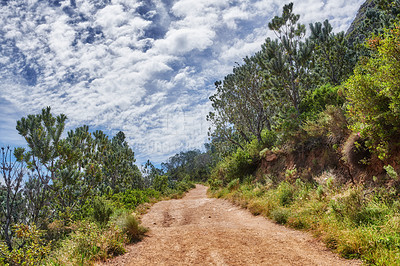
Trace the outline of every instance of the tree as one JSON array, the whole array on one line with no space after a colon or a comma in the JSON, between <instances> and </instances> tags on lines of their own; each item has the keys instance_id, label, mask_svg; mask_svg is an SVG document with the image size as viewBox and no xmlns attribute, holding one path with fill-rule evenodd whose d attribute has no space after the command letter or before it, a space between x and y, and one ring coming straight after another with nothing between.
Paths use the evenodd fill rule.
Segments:
<instances>
[{"instance_id":1,"label":"tree","mask_svg":"<svg viewBox=\"0 0 400 266\"><path fill-rule=\"evenodd\" d=\"M271 106L265 106L265 98L264 89L265 81L264 76L258 63L258 59L254 56L249 58L244 58L244 64L234 67L233 73L226 76L223 82L219 81L215 83L217 92L210 97L214 111L209 113L207 120L212 122L215 128L217 134L237 146L243 148L241 141L249 143L254 136L262 143L261 131L266 128L271 129L271 123L270 119L273 111Z\"/></svg>"},{"instance_id":2,"label":"tree","mask_svg":"<svg viewBox=\"0 0 400 266\"><path fill-rule=\"evenodd\" d=\"M164 174L163 170L155 167L148 159L143 168L144 180L146 187L150 187L153 183L156 178Z\"/></svg>"},{"instance_id":3,"label":"tree","mask_svg":"<svg viewBox=\"0 0 400 266\"><path fill-rule=\"evenodd\" d=\"M271 40L269 37L262 46L262 52L258 54L261 57L260 64L268 77L269 84L278 91L278 95L286 97L282 99L295 109L298 117L300 113L299 105L305 93L310 87L310 78L309 73L312 56L313 46L308 40L302 41L304 39L306 30L303 24L298 23L300 16L292 13L293 3L283 6L282 16L275 16L268 25L269 29L273 31L277 37L277 40Z\"/></svg>"},{"instance_id":4,"label":"tree","mask_svg":"<svg viewBox=\"0 0 400 266\"><path fill-rule=\"evenodd\" d=\"M341 84L341 82L348 78L354 68L355 62L354 57L351 56L352 52L349 47L343 31L337 34L332 32L333 29L328 20L326 20L322 23L318 22L314 24L310 24L311 35L310 37L314 44L315 48L316 72L321 76L327 77L323 82L327 82L335 86Z\"/></svg>"},{"instance_id":5,"label":"tree","mask_svg":"<svg viewBox=\"0 0 400 266\"><path fill-rule=\"evenodd\" d=\"M204 181L208 179L211 169L211 167L215 164L214 157L215 150L213 146L209 144L205 144L206 151L202 153L199 149L190 150L185 152L181 152L172 156L165 162L161 164L163 170L166 176L172 181L180 181L186 179ZM162 176L162 173L158 174Z\"/></svg>"},{"instance_id":6,"label":"tree","mask_svg":"<svg viewBox=\"0 0 400 266\"><path fill-rule=\"evenodd\" d=\"M95 188L102 182L102 164L98 159L97 152L102 149L96 148L96 143L91 134L87 125L84 125L68 132L67 137L60 142L60 153L57 176L53 183L53 189L56 195L61 195L54 200L58 204L57 209L62 213L66 214L75 212L82 206L88 197L93 195Z\"/></svg>"},{"instance_id":7,"label":"tree","mask_svg":"<svg viewBox=\"0 0 400 266\"><path fill-rule=\"evenodd\" d=\"M31 216L31 221L37 223L40 216L46 216L44 207L49 204L48 200L49 196L49 190L52 189L51 184L55 182L56 174L58 170L59 156L59 143L61 139L61 135L65 127L65 122L67 118L63 113L55 117L51 113L51 107L43 108L41 114L29 115L20 119L17 123L16 128L19 134L23 136L27 142L28 146L30 150L25 152L23 156L29 170L30 179L25 188L25 194L28 200L28 207L33 208L30 210Z\"/></svg>"},{"instance_id":8,"label":"tree","mask_svg":"<svg viewBox=\"0 0 400 266\"><path fill-rule=\"evenodd\" d=\"M196 157L201 154L200 150L194 149L196 150L190 150L185 152L181 152L170 157L166 162L161 164L164 171L169 177L171 180L175 180L180 181L187 177L190 178L195 178L196 171L195 166Z\"/></svg>"},{"instance_id":9,"label":"tree","mask_svg":"<svg viewBox=\"0 0 400 266\"><path fill-rule=\"evenodd\" d=\"M142 178L138 167L134 164L135 160L133 150L129 146L125 139L125 134L121 131L119 131L116 136L113 137L105 154L104 163L104 169L105 173L109 180L109 183L112 189L119 191L131 188L140 188L142 184Z\"/></svg>"},{"instance_id":10,"label":"tree","mask_svg":"<svg viewBox=\"0 0 400 266\"><path fill-rule=\"evenodd\" d=\"M24 150L20 148L16 148L13 153L11 147L2 147L0 154L0 166L1 174L4 184L5 185L0 185L0 211L1 231L1 235L4 239L10 252L13 249L12 244L12 240L11 225L20 222L21 217L23 214L23 206L24 204L22 195L24 170L23 155Z\"/></svg>"}]
</instances>

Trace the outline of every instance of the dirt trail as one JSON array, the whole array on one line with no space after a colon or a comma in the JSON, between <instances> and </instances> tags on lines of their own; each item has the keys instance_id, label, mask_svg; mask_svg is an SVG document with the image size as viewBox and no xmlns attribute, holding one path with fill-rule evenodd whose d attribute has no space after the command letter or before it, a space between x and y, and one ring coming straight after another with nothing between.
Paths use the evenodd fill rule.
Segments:
<instances>
[{"instance_id":1,"label":"dirt trail","mask_svg":"<svg viewBox=\"0 0 400 266\"><path fill-rule=\"evenodd\" d=\"M143 241L128 248L128 252L124 255L107 262L107 265L362 265L357 261L351 261L345 260L332 253L321 243L312 238L309 234L285 228L267 220L262 217L255 217L245 210L235 206L224 200L211 198L207 198L206 193L207 187L198 184L195 189L191 190L183 199L164 201L155 204L142 219L143 225L150 228L148 235Z\"/></svg>"}]
</instances>

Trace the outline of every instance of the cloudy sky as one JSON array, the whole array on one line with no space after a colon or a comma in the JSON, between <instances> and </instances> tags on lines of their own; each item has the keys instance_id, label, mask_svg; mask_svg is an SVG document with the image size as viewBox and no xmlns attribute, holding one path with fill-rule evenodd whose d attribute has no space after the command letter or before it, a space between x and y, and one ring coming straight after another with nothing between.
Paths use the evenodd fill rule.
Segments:
<instances>
[{"instance_id":1,"label":"cloudy sky","mask_svg":"<svg viewBox=\"0 0 400 266\"><path fill-rule=\"evenodd\" d=\"M68 116L67 130L87 123L92 130L101 129L112 135L120 130L124 131L135 152L139 164L149 159L157 163L182 150L201 148L206 141L208 127L205 117L210 110L208 98L214 91L213 83L230 73L235 63L259 50L265 38L272 35L267 28L267 24L274 15L280 14L283 5L290 1L265 0L56 0L1 0L0 8L0 145L23 145L24 141L15 130L16 120L28 114L36 113L46 106L51 106L54 114L63 113ZM294 0L294 12L300 14L302 23L322 21L328 18L336 31L346 31L363 0Z\"/></svg>"}]
</instances>

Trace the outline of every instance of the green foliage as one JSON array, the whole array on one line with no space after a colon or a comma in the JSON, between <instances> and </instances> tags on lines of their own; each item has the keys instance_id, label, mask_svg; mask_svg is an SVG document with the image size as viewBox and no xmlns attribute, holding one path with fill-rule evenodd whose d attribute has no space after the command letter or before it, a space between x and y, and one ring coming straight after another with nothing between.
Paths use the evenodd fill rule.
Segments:
<instances>
[{"instance_id":1,"label":"green foliage","mask_svg":"<svg viewBox=\"0 0 400 266\"><path fill-rule=\"evenodd\" d=\"M278 138L277 133L276 131L272 130L264 130L262 133L262 144L261 146L259 142L258 145L259 145L258 148L260 152L264 147L271 148L276 144Z\"/></svg>"},{"instance_id":2,"label":"green foliage","mask_svg":"<svg viewBox=\"0 0 400 266\"><path fill-rule=\"evenodd\" d=\"M173 180L180 181L184 179L189 176L193 180L204 181L208 179L210 173L210 169L215 163L217 159L215 156L215 148L213 144L204 144L206 151L202 153L199 149L190 150L185 152L181 152L172 156L165 162L161 164L163 170L164 170L164 174L168 176L169 180ZM152 179L154 179L156 175L162 175L163 173L157 171L153 174Z\"/></svg>"},{"instance_id":3,"label":"green foliage","mask_svg":"<svg viewBox=\"0 0 400 266\"><path fill-rule=\"evenodd\" d=\"M364 191L360 186L355 188L351 188L345 192L345 194L340 196L335 199L330 201L330 206L337 219L346 221L356 226L364 225L369 224L380 224L380 223L388 211L387 207L377 202L373 199L366 198Z\"/></svg>"},{"instance_id":4,"label":"green foliage","mask_svg":"<svg viewBox=\"0 0 400 266\"><path fill-rule=\"evenodd\" d=\"M217 92L209 98L215 111L208 114L207 120L211 122L215 128L214 133L210 133L214 137L218 136L238 147L243 148L243 143L249 143L253 136L260 142L262 142L262 138L261 134L264 129L271 129L271 123L270 119L274 112L274 108L270 105L267 109L264 103L266 96L264 92L264 85L265 81L259 63L260 59L256 56L244 58L244 64L234 67L233 73L226 76L223 82L219 81L215 83Z\"/></svg>"},{"instance_id":5,"label":"green foliage","mask_svg":"<svg viewBox=\"0 0 400 266\"><path fill-rule=\"evenodd\" d=\"M316 193L319 199L320 199L322 198L324 194L324 190L322 186L320 184L317 188Z\"/></svg>"},{"instance_id":6,"label":"green foliage","mask_svg":"<svg viewBox=\"0 0 400 266\"><path fill-rule=\"evenodd\" d=\"M113 208L103 199L99 197L96 197L93 202L93 215L94 221L98 222L100 226L105 226L108 222L110 219L110 217L113 212Z\"/></svg>"},{"instance_id":7,"label":"green foliage","mask_svg":"<svg viewBox=\"0 0 400 266\"><path fill-rule=\"evenodd\" d=\"M276 195L279 203L281 206L287 206L291 204L294 199L294 189L292 185L290 183L286 182L281 182L278 186L276 191Z\"/></svg>"},{"instance_id":8,"label":"green foliage","mask_svg":"<svg viewBox=\"0 0 400 266\"><path fill-rule=\"evenodd\" d=\"M317 138L321 138L325 141L323 142L334 145L340 143L348 134L348 128L347 130L348 123L344 114L344 111L339 107L328 105L325 111L319 113L315 119L312 118L306 121L302 127L307 133L309 137Z\"/></svg>"},{"instance_id":9,"label":"green foliage","mask_svg":"<svg viewBox=\"0 0 400 266\"><path fill-rule=\"evenodd\" d=\"M268 38L262 46L262 53L258 53L262 58L260 62L268 78L269 84L273 87L275 94L279 97L275 104L280 105L282 111L289 109L289 107L294 108L296 116L300 115L299 105L303 98L305 93L310 87L310 77L308 76L313 48L313 46L308 40L303 41L306 32L305 25L298 23L300 16L293 13L293 3L284 5L281 17L276 15L268 25L269 29L273 31L278 39L274 41Z\"/></svg>"},{"instance_id":10,"label":"green foliage","mask_svg":"<svg viewBox=\"0 0 400 266\"><path fill-rule=\"evenodd\" d=\"M61 247L53 252L53 253L48 259L48 264L57 265L87 265L91 264L96 260L104 260L111 257L125 253L124 244L128 242L125 233L113 222L109 227L101 229L97 224L92 222L82 221L76 225L77 229L70 235L70 237L61 242Z\"/></svg>"},{"instance_id":11,"label":"green foliage","mask_svg":"<svg viewBox=\"0 0 400 266\"><path fill-rule=\"evenodd\" d=\"M382 160L387 158L389 149L388 144L391 138L398 134L400 126L399 118L400 112L400 82L399 78L400 74L400 27L398 24L393 30L387 31L385 35L376 39L371 39L370 44L376 51L372 58L360 61L355 70L355 74L349 79L345 85L345 93L349 103L348 113L352 121L351 126L352 130L368 140L366 144L372 150L377 152Z\"/></svg>"},{"instance_id":12,"label":"green foliage","mask_svg":"<svg viewBox=\"0 0 400 266\"><path fill-rule=\"evenodd\" d=\"M362 49L360 44L361 44L367 39L374 35L383 33L386 28L394 27L396 21L399 21L400 17L400 4L398 0L367 0L360 10L359 14L353 22L347 34L348 36L349 42L359 49ZM365 51L360 51L365 53Z\"/></svg>"},{"instance_id":13,"label":"green foliage","mask_svg":"<svg viewBox=\"0 0 400 266\"><path fill-rule=\"evenodd\" d=\"M223 181L219 179L214 178L210 178L208 181L209 186L212 191L214 191L222 187L223 183Z\"/></svg>"},{"instance_id":14,"label":"green foliage","mask_svg":"<svg viewBox=\"0 0 400 266\"><path fill-rule=\"evenodd\" d=\"M296 179L297 175L297 169L294 167L286 169L285 173L285 177L287 180L291 180Z\"/></svg>"},{"instance_id":15,"label":"green foliage","mask_svg":"<svg viewBox=\"0 0 400 266\"><path fill-rule=\"evenodd\" d=\"M113 194L110 198L118 207L121 207L132 210L136 208L138 205L149 201L150 198L159 198L160 196L160 192L153 189L148 189L144 190L127 190L123 192Z\"/></svg>"},{"instance_id":16,"label":"green foliage","mask_svg":"<svg viewBox=\"0 0 400 266\"><path fill-rule=\"evenodd\" d=\"M157 175L153 181L153 185L152 186L156 191L163 192L168 188L168 176L162 175Z\"/></svg>"},{"instance_id":17,"label":"green foliage","mask_svg":"<svg viewBox=\"0 0 400 266\"><path fill-rule=\"evenodd\" d=\"M27 265L32 266L41 265L44 260L49 253L51 246L51 242L45 243L45 240L42 238L43 234L34 224L30 226L22 224L16 224L13 229L15 234L14 245L18 247L13 249L10 251L7 246L0 241L0 253L1 257L3 257L0 261L1 262L12 265Z\"/></svg>"},{"instance_id":18,"label":"green foliage","mask_svg":"<svg viewBox=\"0 0 400 266\"><path fill-rule=\"evenodd\" d=\"M389 177L396 181L398 181L398 175L394 168L390 165L387 165L382 168L384 168L386 172Z\"/></svg>"},{"instance_id":19,"label":"green foliage","mask_svg":"<svg viewBox=\"0 0 400 266\"><path fill-rule=\"evenodd\" d=\"M140 225L133 214L127 214L123 219L122 224L121 226L123 231L127 236L130 242L135 242L141 240L143 236L147 231L147 229Z\"/></svg>"},{"instance_id":20,"label":"green foliage","mask_svg":"<svg viewBox=\"0 0 400 266\"><path fill-rule=\"evenodd\" d=\"M283 224L282 225L287 223L289 216L289 212L287 209L281 208L277 208L270 212L270 214L272 219L279 224Z\"/></svg>"},{"instance_id":21,"label":"green foliage","mask_svg":"<svg viewBox=\"0 0 400 266\"><path fill-rule=\"evenodd\" d=\"M17 123L16 129L21 136L25 138L29 148L29 150L19 155L26 163L27 167L30 171L30 184L26 186L25 191L28 201L28 212L32 215L31 220L40 225L44 223L43 218L49 214L46 211L50 194L51 183L56 181L56 175L59 168L59 163L58 158L60 154L60 146L61 136L64 130L67 117L63 113L55 117L51 114L51 107L43 108L41 114L31 115L21 118ZM56 200L61 197L55 197Z\"/></svg>"},{"instance_id":22,"label":"green foliage","mask_svg":"<svg viewBox=\"0 0 400 266\"><path fill-rule=\"evenodd\" d=\"M336 33L338 34L332 32L333 29L328 20L326 20L322 23L318 22L314 24L310 24L311 35L310 39L314 42L315 48L315 52L314 50L316 65L315 70L316 74L322 82L327 82L334 85L338 85L349 76L354 67L355 61L352 56L352 52L346 40L344 32Z\"/></svg>"},{"instance_id":23,"label":"green foliage","mask_svg":"<svg viewBox=\"0 0 400 266\"><path fill-rule=\"evenodd\" d=\"M183 180L175 184L175 189L179 192L186 192L191 189L195 187L194 183L188 180Z\"/></svg>"},{"instance_id":24,"label":"green foliage","mask_svg":"<svg viewBox=\"0 0 400 266\"><path fill-rule=\"evenodd\" d=\"M240 184L240 180L241 179L237 178L235 179L234 179L227 184L227 187L229 190L238 189Z\"/></svg>"},{"instance_id":25,"label":"green foliage","mask_svg":"<svg viewBox=\"0 0 400 266\"><path fill-rule=\"evenodd\" d=\"M254 159L250 156L249 152L241 149L238 149L235 153L230 156L225 157L222 161L220 161L214 169L212 174L212 178L220 179L226 184L234 179L238 178L242 180L247 176L252 174L255 170L255 163Z\"/></svg>"},{"instance_id":26,"label":"green foliage","mask_svg":"<svg viewBox=\"0 0 400 266\"><path fill-rule=\"evenodd\" d=\"M302 112L304 119L316 117L319 113L323 111L329 106L342 106L344 103L344 98L338 95L338 87L331 86L330 84L326 84L319 87L312 91L309 91L303 100L300 105L300 111Z\"/></svg>"}]
</instances>

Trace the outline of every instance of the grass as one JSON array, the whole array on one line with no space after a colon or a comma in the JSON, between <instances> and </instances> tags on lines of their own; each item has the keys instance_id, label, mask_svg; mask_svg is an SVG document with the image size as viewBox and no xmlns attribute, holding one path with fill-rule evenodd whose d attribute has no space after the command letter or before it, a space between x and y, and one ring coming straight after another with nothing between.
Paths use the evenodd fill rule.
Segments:
<instances>
[{"instance_id":1,"label":"grass","mask_svg":"<svg viewBox=\"0 0 400 266\"><path fill-rule=\"evenodd\" d=\"M122 220L121 226L122 230L126 235L131 243L134 242L140 241L143 237L143 236L148 230L148 229L140 225L136 218L133 214L127 214Z\"/></svg>"},{"instance_id":2,"label":"grass","mask_svg":"<svg viewBox=\"0 0 400 266\"><path fill-rule=\"evenodd\" d=\"M324 185L306 184L299 180L293 183L284 182L274 187L258 184L241 184L236 187L215 189L209 193L215 197L228 199L234 203L248 209L255 215L262 215L279 223L297 229L310 231L318 238L325 242L327 246L345 258L352 259L360 259L370 265L400 265L400 203L388 191L376 189L375 190L367 189L361 186L348 186L336 187L330 178Z\"/></svg>"},{"instance_id":3,"label":"grass","mask_svg":"<svg viewBox=\"0 0 400 266\"><path fill-rule=\"evenodd\" d=\"M175 198L182 198L186 192L195 186L192 182L179 182L173 189L169 188L161 193L153 190L141 191L130 191L126 194L120 193L107 200L100 198L95 199L92 213L87 220L76 221L70 227L74 229L57 243L56 247L46 259L46 265L92 265L97 261L102 261L125 253L125 245L132 243L136 243L142 239L148 229L140 225L140 216L146 213L152 204L159 201Z\"/></svg>"}]
</instances>

